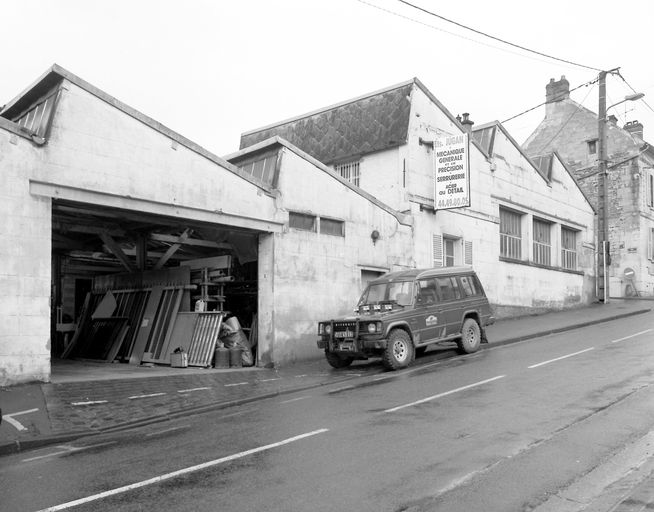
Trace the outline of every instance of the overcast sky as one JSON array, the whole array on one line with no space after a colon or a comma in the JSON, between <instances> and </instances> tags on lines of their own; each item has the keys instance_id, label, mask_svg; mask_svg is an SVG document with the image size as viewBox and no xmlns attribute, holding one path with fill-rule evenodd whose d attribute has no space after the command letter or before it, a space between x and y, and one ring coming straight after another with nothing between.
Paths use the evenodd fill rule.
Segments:
<instances>
[{"instance_id":1,"label":"overcast sky","mask_svg":"<svg viewBox=\"0 0 654 512\"><path fill-rule=\"evenodd\" d=\"M565 74L571 89L596 79L597 71L531 54L465 30L394 0L202 0L171 1L167 0L0 0L2 67L0 74L0 105L9 102L55 63L222 157L237 150L241 133L418 77L454 115L467 112L476 124L509 118L544 102L546 82ZM654 141L654 69L651 63L654 1L633 0L629 2L552 0L543 3L520 0L470 0L462 1L410 0L414 4L459 23L535 51L593 68L608 70L617 67L630 87L646 94L644 101L624 103L610 110L622 123L639 119L645 126L645 138ZM543 107L504 124L521 144L544 117ZM597 84L576 89L571 97L596 113L598 104ZM616 103L632 91L620 77L610 76L607 81L608 104Z\"/></svg>"}]
</instances>

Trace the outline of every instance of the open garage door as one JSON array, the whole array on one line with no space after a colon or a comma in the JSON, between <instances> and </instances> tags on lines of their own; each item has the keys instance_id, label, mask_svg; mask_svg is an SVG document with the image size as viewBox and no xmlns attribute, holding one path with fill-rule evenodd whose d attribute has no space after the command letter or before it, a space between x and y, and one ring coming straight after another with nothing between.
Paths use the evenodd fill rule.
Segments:
<instances>
[{"instance_id":1,"label":"open garage door","mask_svg":"<svg viewBox=\"0 0 654 512\"><path fill-rule=\"evenodd\" d=\"M256 357L258 239L261 232L240 227L190 221L134 211L53 199L52 218L52 357L87 359L110 362L171 364L171 353L181 350L186 353L189 365L208 366L227 320L241 327L253 363Z\"/></svg>"}]
</instances>

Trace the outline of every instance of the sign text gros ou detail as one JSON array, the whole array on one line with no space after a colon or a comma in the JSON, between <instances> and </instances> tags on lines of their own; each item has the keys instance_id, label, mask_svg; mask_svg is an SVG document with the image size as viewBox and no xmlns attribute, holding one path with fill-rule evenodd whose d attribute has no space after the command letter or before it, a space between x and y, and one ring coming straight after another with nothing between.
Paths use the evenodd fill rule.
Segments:
<instances>
[{"instance_id":1,"label":"sign text gros ou detail","mask_svg":"<svg viewBox=\"0 0 654 512\"><path fill-rule=\"evenodd\" d=\"M469 158L468 137L467 133L458 135L442 137L435 140L433 148L434 186L434 209L445 209L470 206L469 179Z\"/></svg>"}]
</instances>

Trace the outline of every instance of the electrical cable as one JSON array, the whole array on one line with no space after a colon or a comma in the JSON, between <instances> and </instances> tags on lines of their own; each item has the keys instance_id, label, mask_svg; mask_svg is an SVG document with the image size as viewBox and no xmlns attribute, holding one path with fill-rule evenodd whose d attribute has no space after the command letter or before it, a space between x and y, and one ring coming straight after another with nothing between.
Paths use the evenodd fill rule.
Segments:
<instances>
[{"instance_id":1,"label":"electrical cable","mask_svg":"<svg viewBox=\"0 0 654 512\"><path fill-rule=\"evenodd\" d=\"M405 0L397 0L399 2L418 10L452 24L475 33L494 40L531 53L544 57L579 67L601 72L602 70L557 57L534 50L528 48L494 36L467 26L413 4Z\"/></svg>"},{"instance_id":2,"label":"electrical cable","mask_svg":"<svg viewBox=\"0 0 654 512\"><path fill-rule=\"evenodd\" d=\"M525 58L527 58L541 62L550 62L543 58L540 58L515 51L512 51L506 48L490 44L453 32L444 29L407 16L371 3L365 0L355 0L360 3L395 16L444 33L456 37L491 48Z\"/></svg>"},{"instance_id":3,"label":"electrical cable","mask_svg":"<svg viewBox=\"0 0 654 512\"><path fill-rule=\"evenodd\" d=\"M549 103L557 101L565 96L565 92L564 94L549 101L546 101L513 116L500 122L503 124L514 119L532 111L540 107ZM582 87L591 85L597 82L599 78L595 78L595 79L580 85L568 91L572 92Z\"/></svg>"},{"instance_id":4,"label":"electrical cable","mask_svg":"<svg viewBox=\"0 0 654 512\"><path fill-rule=\"evenodd\" d=\"M637 92L626 80L618 70L616 73L623 81L632 91L635 95ZM654 109L643 99L641 97L641 101L646 105L648 109L654 113Z\"/></svg>"}]
</instances>

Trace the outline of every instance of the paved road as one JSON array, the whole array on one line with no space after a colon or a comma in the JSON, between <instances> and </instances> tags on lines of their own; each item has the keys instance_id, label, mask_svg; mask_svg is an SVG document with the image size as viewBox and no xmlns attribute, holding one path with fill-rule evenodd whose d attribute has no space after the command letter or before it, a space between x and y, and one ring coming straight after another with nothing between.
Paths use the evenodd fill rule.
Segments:
<instances>
[{"instance_id":1,"label":"paved road","mask_svg":"<svg viewBox=\"0 0 654 512\"><path fill-rule=\"evenodd\" d=\"M625 319L528 342L496 348L449 360L422 358L419 367L400 372L364 376L347 384L297 393L223 411L191 417L114 436L98 436L70 444L14 455L0 460L1 510L31 511L61 505L60 510L148 510L340 510L377 511L382 510L495 511L530 510L570 486L575 480L602 464L626 444L647 435L654 426L654 355L650 347L654 338L654 320L644 316L637 319Z\"/></svg>"}]
</instances>

